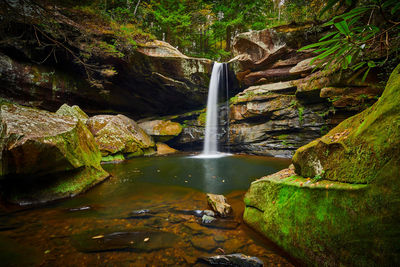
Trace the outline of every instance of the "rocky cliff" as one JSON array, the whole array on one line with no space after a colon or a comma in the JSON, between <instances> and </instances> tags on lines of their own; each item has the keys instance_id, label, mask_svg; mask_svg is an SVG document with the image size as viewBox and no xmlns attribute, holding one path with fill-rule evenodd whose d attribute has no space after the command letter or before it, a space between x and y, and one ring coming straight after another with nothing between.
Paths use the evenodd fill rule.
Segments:
<instances>
[{"instance_id":1,"label":"rocky cliff","mask_svg":"<svg viewBox=\"0 0 400 267\"><path fill-rule=\"evenodd\" d=\"M400 64L393 72L381 97L373 106L356 115L345 120L327 134L298 149L293 158L293 167L253 182L244 199L246 205L244 219L249 225L310 266L396 266L400 264L400 243L399 212L400 186L399 182L400 164L400 79Z\"/></svg>"},{"instance_id":2,"label":"rocky cliff","mask_svg":"<svg viewBox=\"0 0 400 267\"><path fill-rule=\"evenodd\" d=\"M297 28L283 27L274 29L269 29L240 34L234 39L233 50L236 56L231 62L235 70L236 76L242 86L246 89L231 99L230 114L231 122L229 143L232 151L245 152L255 154L291 157L297 148L321 136L344 119L361 111L376 101L383 88L374 80L374 75L370 75L366 81L361 81L359 77L355 77L355 73L335 71L335 69L323 70L317 68L317 63L310 65L313 55L310 51L297 52L297 48L314 41L322 34L310 33L312 28Z\"/></svg>"},{"instance_id":3,"label":"rocky cliff","mask_svg":"<svg viewBox=\"0 0 400 267\"><path fill-rule=\"evenodd\" d=\"M155 40L109 23L89 11L64 4L54 5L45 1L40 5L33 1L16 0L0 2L1 37L0 48L0 96L19 103L54 111L65 102L79 105L87 112L92 114L107 113L123 113L139 117L176 113L202 106L206 101L210 72L212 64L210 60L187 57L167 43Z\"/></svg>"}]
</instances>

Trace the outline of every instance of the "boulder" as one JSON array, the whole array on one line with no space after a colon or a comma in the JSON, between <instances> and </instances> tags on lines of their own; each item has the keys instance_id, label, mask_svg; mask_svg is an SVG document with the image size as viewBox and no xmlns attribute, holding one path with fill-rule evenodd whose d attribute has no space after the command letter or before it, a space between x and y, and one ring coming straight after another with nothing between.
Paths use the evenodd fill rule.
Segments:
<instances>
[{"instance_id":1,"label":"boulder","mask_svg":"<svg viewBox=\"0 0 400 267\"><path fill-rule=\"evenodd\" d=\"M166 144L158 142L156 144L157 151L157 155L163 155L172 154L177 152L179 151L173 148L172 148Z\"/></svg>"},{"instance_id":2,"label":"boulder","mask_svg":"<svg viewBox=\"0 0 400 267\"><path fill-rule=\"evenodd\" d=\"M228 204L226 199L223 195L219 195L208 193L207 196L207 201L209 205L212 209L214 211L220 216L223 217L227 217L232 211L232 209L230 205Z\"/></svg>"},{"instance_id":3,"label":"boulder","mask_svg":"<svg viewBox=\"0 0 400 267\"><path fill-rule=\"evenodd\" d=\"M295 257L312 266L396 266L400 264L400 230L398 224L400 217L399 212L400 186L399 182L400 164L400 103L395 99L400 99L400 64L393 72L381 97L373 106L356 115L345 120L324 136L298 149L293 158L293 167L253 182L244 199L246 205L244 215L245 222L281 247Z\"/></svg>"},{"instance_id":4,"label":"boulder","mask_svg":"<svg viewBox=\"0 0 400 267\"><path fill-rule=\"evenodd\" d=\"M87 122L87 126L95 138L95 140L98 145L103 157L111 155L121 154L128 157L133 156L139 156L151 153L154 153L155 144L151 137L145 133L145 131L139 127L135 121L123 115L98 115L90 118Z\"/></svg>"},{"instance_id":5,"label":"boulder","mask_svg":"<svg viewBox=\"0 0 400 267\"><path fill-rule=\"evenodd\" d=\"M31 108L24 107L12 104L5 104L0 107L1 138L0 143L0 174L4 187L3 192L10 201L20 203L37 203L76 195L108 177L108 175L100 166L101 155L91 133L82 122L69 116L65 116Z\"/></svg>"},{"instance_id":6,"label":"boulder","mask_svg":"<svg viewBox=\"0 0 400 267\"><path fill-rule=\"evenodd\" d=\"M78 120L81 120L85 125L89 117L85 112L81 110L79 106L75 105L72 106L72 107L66 104L63 104L56 112L56 114L67 116L70 116Z\"/></svg>"},{"instance_id":7,"label":"boulder","mask_svg":"<svg viewBox=\"0 0 400 267\"><path fill-rule=\"evenodd\" d=\"M171 120L154 120L150 121L147 121L139 123L139 127L143 129L147 134L151 136L157 141L161 142L165 142L179 135L182 131L182 127L180 123L169 121Z\"/></svg>"}]
</instances>

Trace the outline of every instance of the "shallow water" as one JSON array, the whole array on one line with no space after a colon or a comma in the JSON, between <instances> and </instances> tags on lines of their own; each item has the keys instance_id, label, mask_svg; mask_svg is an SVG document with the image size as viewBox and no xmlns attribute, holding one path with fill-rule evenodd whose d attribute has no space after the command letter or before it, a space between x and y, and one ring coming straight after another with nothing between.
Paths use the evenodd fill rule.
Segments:
<instances>
[{"instance_id":1,"label":"shallow water","mask_svg":"<svg viewBox=\"0 0 400 267\"><path fill-rule=\"evenodd\" d=\"M251 156L233 156L214 159L201 159L184 156L171 156L167 157L137 158L117 164L107 164L103 167L112 174L111 178L84 194L46 206L23 209L16 209L12 207L3 207L0 217L0 266L25 266L29 265L52 266L86 266L90 265L115 266L202 266L203 264L196 261L198 257L227 253L242 253L261 258L266 266L292 266L293 264L284 253L243 224L242 218L243 208L243 196L250 183L257 178L275 172L288 166L290 161L281 159ZM234 211L233 216L223 223L222 227L214 228L201 225L201 218L195 216L193 211L208 209L205 196L207 192L226 195Z\"/></svg>"}]
</instances>

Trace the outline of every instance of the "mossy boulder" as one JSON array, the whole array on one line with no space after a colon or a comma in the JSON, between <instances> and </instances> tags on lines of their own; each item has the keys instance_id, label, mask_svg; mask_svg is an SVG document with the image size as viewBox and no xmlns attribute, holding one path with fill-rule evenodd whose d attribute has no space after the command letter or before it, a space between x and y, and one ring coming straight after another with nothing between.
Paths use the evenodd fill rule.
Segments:
<instances>
[{"instance_id":1,"label":"mossy boulder","mask_svg":"<svg viewBox=\"0 0 400 267\"><path fill-rule=\"evenodd\" d=\"M141 123L139 123L139 127L143 129L147 134L151 136L157 141L161 142L165 142L179 135L182 131L182 126L181 124L177 122L173 122L169 120L154 120L150 121L146 121Z\"/></svg>"},{"instance_id":2,"label":"mossy boulder","mask_svg":"<svg viewBox=\"0 0 400 267\"><path fill-rule=\"evenodd\" d=\"M89 129L94 136L95 140L98 145L104 160L108 159L110 155L122 154L128 157L145 155L154 153L155 144L152 138L141 129L135 121L123 115L99 115L92 117L86 122Z\"/></svg>"},{"instance_id":3,"label":"mossy boulder","mask_svg":"<svg viewBox=\"0 0 400 267\"><path fill-rule=\"evenodd\" d=\"M100 166L101 155L92 135L85 125L79 120L49 112L6 103L0 107L1 130L0 135L0 177L3 195L10 201L20 203L29 203L42 202L72 196L85 190L109 176Z\"/></svg>"},{"instance_id":4,"label":"mossy boulder","mask_svg":"<svg viewBox=\"0 0 400 267\"><path fill-rule=\"evenodd\" d=\"M81 120L85 125L89 117L80 107L76 105L70 106L67 104L63 104L56 112L56 114L67 116L70 116L78 120Z\"/></svg>"},{"instance_id":5,"label":"mossy boulder","mask_svg":"<svg viewBox=\"0 0 400 267\"><path fill-rule=\"evenodd\" d=\"M392 74L381 98L373 106L361 113L346 120L333 129L326 135L298 149L293 159L294 167L253 182L245 197L244 221L252 227L276 243L292 255L313 266L398 266L400 262L400 212L400 179L400 101L400 64Z\"/></svg>"}]
</instances>

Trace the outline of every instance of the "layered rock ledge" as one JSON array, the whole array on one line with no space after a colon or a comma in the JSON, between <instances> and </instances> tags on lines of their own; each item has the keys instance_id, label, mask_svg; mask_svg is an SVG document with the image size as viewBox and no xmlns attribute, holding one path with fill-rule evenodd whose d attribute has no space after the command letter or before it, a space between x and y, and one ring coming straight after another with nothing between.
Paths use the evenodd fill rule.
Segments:
<instances>
[{"instance_id":1,"label":"layered rock ledge","mask_svg":"<svg viewBox=\"0 0 400 267\"><path fill-rule=\"evenodd\" d=\"M375 104L358 115L348 118L324 136L298 149L293 158L293 167L253 182L244 199L246 205L244 219L246 223L276 243L292 255L311 266L395 266L400 264L400 243L399 212L400 186L399 182L400 164L400 103L400 64L393 72L381 97Z\"/></svg>"}]
</instances>

